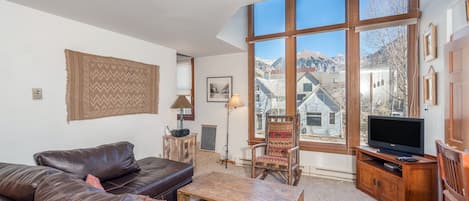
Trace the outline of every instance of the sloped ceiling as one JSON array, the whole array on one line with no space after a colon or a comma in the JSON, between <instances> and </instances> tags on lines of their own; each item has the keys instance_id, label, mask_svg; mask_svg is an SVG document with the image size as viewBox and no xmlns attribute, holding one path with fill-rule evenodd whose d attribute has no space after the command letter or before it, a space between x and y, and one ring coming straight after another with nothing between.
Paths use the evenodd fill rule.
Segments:
<instances>
[{"instance_id":1,"label":"sloped ceiling","mask_svg":"<svg viewBox=\"0 0 469 201\"><path fill-rule=\"evenodd\" d=\"M175 49L181 53L192 56L204 56L240 52L244 46L240 44L233 44L234 41L242 41L246 34L245 27L241 27L239 33L223 35L231 35L227 43L223 38L217 35L226 27L236 31L226 23L241 21L230 19L234 17L241 17L235 14L239 9L258 0L9 0L9 1L46 12L120 33Z\"/></svg>"}]
</instances>

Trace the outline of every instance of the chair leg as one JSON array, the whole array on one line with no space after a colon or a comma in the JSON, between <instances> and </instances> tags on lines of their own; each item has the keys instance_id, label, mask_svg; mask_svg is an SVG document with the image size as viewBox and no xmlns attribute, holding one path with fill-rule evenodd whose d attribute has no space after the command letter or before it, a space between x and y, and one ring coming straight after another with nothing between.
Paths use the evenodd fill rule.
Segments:
<instances>
[{"instance_id":1,"label":"chair leg","mask_svg":"<svg viewBox=\"0 0 469 201\"><path fill-rule=\"evenodd\" d=\"M289 169L288 172L287 181L289 186L290 185L292 184L292 169Z\"/></svg>"},{"instance_id":2,"label":"chair leg","mask_svg":"<svg viewBox=\"0 0 469 201\"><path fill-rule=\"evenodd\" d=\"M255 164L252 164L251 174L251 178L256 178L257 177L256 173L256 169Z\"/></svg>"},{"instance_id":3,"label":"chair leg","mask_svg":"<svg viewBox=\"0 0 469 201\"><path fill-rule=\"evenodd\" d=\"M266 169L264 169L262 173L262 175L260 179L263 180L265 179L268 174L268 170Z\"/></svg>"},{"instance_id":4,"label":"chair leg","mask_svg":"<svg viewBox=\"0 0 469 201\"><path fill-rule=\"evenodd\" d=\"M299 166L298 168L297 166L295 173L296 171L295 177L295 181L293 185L293 186L297 186L299 182L301 177L302 171Z\"/></svg>"}]
</instances>

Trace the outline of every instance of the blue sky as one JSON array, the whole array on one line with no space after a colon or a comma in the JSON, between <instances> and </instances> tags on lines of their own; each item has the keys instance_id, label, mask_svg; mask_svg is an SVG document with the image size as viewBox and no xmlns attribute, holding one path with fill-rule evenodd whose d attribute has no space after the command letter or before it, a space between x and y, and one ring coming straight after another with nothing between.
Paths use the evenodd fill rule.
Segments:
<instances>
[{"instance_id":1,"label":"blue sky","mask_svg":"<svg viewBox=\"0 0 469 201\"><path fill-rule=\"evenodd\" d=\"M345 0L297 0L297 30L308 28L343 23L345 22ZM285 31L285 0L267 0L255 4L254 9L254 31L255 35L262 35L276 33ZM341 54L345 54L345 31L332 32L297 36L297 52L305 50L314 51L318 51L328 56L332 57ZM255 55L260 58L273 60L284 56L285 52L285 39L275 39L256 43L255 48ZM371 0L361 0L360 10L364 14ZM390 15L389 11L379 10L380 14ZM364 15L360 18L369 18L369 16Z\"/></svg>"}]
</instances>

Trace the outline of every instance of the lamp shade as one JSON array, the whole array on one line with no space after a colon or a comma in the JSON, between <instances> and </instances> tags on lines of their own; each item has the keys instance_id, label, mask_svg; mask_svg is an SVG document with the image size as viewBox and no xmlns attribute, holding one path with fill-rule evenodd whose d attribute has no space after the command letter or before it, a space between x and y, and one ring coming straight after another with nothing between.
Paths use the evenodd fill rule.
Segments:
<instances>
[{"instance_id":1,"label":"lamp shade","mask_svg":"<svg viewBox=\"0 0 469 201\"><path fill-rule=\"evenodd\" d=\"M184 95L179 95L175 102L172 104L171 108L174 109L186 108L190 108L192 107L188 100L187 99Z\"/></svg>"},{"instance_id":2,"label":"lamp shade","mask_svg":"<svg viewBox=\"0 0 469 201\"><path fill-rule=\"evenodd\" d=\"M230 99L227 105L228 108L235 108L239 107L244 106L244 103L242 102L239 94L234 94Z\"/></svg>"}]
</instances>

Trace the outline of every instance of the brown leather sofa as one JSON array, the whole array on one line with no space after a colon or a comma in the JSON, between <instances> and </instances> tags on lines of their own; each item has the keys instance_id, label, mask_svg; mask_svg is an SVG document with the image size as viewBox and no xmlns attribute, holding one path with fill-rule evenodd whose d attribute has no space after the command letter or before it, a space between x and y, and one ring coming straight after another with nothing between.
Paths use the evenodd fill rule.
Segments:
<instances>
[{"instance_id":1,"label":"brown leather sofa","mask_svg":"<svg viewBox=\"0 0 469 201\"><path fill-rule=\"evenodd\" d=\"M153 157L146 158L137 161L134 157L132 144L128 142L121 142L112 144L103 145L93 148L59 151L48 151L35 154L34 158L39 166L29 166L0 163L0 178L9 178L0 180L0 201L64 201L68 200L93 201L123 201L142 200L136 194L147 195L153 198L173 201L177 201L177 189L191 182L193 174L193 169L192 165L177 162ZM94 188L84 182L87 173L99 177L106 192Z\"/></svg>"}]
</instances>

